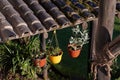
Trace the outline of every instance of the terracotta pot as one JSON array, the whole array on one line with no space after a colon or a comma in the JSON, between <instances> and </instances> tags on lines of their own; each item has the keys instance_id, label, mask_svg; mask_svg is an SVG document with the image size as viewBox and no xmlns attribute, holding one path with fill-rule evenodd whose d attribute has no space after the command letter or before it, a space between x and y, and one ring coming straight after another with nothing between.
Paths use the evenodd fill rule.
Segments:
<instances>
[{"instance_id":1,"label":"terracotta pot","mask_svg":"<svg viewBox=\"0 0 120 80\"><path fill-rule=\"evenodd\" d=\"M81 49L79 49L75 50L71 49L70 45L75 45L73 44L68 44L68 50L69 54L72 58L76 58L80 55Z\"/></svg>"},{"instance_id":2,"label":"terracotta pot","mask_svg":"<svg viewBox=\"0 0 120 80\"><path fill-rule=\"evenodd\" d=\"M42 67L44 67L46 63L46 58L41 59L37 58L39 59L35 59L34 62L35 66Z\"/></svg>"},{"instance_id":3,"label":"terracotta pot","mask_svg":"<svg viewBox=\"0 0 120 80\"><path fill-rule=\"evenodd\" d=\"M82 50L74 50L68 49L68 51L71 57L73 58L77 58L80 54L80 51Z\"/></svg>"},{"instance_id":4,"label":"terracotta pot","mask_svg":"<svg viewBox=\"0 0 120 80\"><path fill-rule=\"evenodd\" d=\"M57 56L53 55L50 55L49 57L50 61L54 64L56 64L60 63L60 62L62 58L63 52L61 52L60 55L55 55Z\"/></svg>"}]
</instances>

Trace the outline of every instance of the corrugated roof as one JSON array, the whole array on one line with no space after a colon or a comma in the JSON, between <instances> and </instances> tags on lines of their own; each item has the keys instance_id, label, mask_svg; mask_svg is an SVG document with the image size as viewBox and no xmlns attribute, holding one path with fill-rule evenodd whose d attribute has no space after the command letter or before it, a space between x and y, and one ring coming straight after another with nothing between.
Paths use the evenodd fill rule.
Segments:
<instances>
[{"instance_id":1,"label":"corrugated roof","mask_svg":"<svg viewBox=\"0 0 120 80\"><path fill-rule=\"evenodd\" d=\"M39 3L38 0L0 0L0 41L4 41L21 38L24 37L38 34L49 31L55 29L69 27L67 26L80 24L83 22L87 20L93 20L98 14L98 6L97 4L90 1L90 0L84 3L87 3L84 5L77 1L79 0L71 0L71 4L73 5L69 5L63 0L39 0ZM89 6L93 7L88 9L85 5ZM120 9L117 6L118 10Z\"/></svg>"}]
</instances>

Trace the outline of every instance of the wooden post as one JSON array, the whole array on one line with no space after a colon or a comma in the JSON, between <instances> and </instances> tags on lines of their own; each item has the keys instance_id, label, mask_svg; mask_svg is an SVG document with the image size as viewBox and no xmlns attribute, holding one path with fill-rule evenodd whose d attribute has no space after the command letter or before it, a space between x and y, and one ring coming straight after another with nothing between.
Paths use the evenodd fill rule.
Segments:
<instances>
[{"instance_id":1,"label":"wooden post","mask_svg":"<svg viewBox=\"0 0 120 80\"><path fill-rule=\"evenodd\" d=\"M42 52L46 51L46 40L47 36L46 38L47 34L48 33L41 33L39 37L40 37L40 47ZM43 77L44 79L42 80L49 80L48 75L48 69L47 65L45 66L44 66L43 70L44 68L43 73Z\"/></svg>"},{"instance_id":2,"label":"wooden post","mask_svg":"<svg viewBox=\"0 0 120 80\"><path fill-rule=\"evenodd\" d=\"M95 50L95 38L96 34L95 36L97 29L96 31L98 24L98 19L94 20L92 22L92 34L91 39L92 37L91 42L91 46L90 53L93 53L90 55L90 59L93 60L94 60L96 55Z\"/></svg>"},{"instance_id":3,"label":"wooden post","mask_svg":"<svg viewBox=\"0 0 120 80\"><path fill-rule=\"evenodd\" d=\"M114 19L116 7L116 0L100 0L99 12L98 21L98 27L95 21L94 23L94 27L93 31L94 30L92 34L92 43L91 50L93 62L91 68L93 72L94 76L94 80L110 80L111 76L110 78L110 66L109 62L107 62L105 57L104 54L105 53L104 50L104 46L110 42L111 42L112 38L113 31L114 25Z\"/></svg>"},{"instance_id":4,"label":"wooden post","mask_svg":"<svg viewBox=\"0 0 120 80\"><path fill-rule=\"evenodd\" d=\"M46 40L44 36L44 33L41 33L39 37L40 37L40 48L43 53L46 49Z\"/></svg>"}]
</instances>

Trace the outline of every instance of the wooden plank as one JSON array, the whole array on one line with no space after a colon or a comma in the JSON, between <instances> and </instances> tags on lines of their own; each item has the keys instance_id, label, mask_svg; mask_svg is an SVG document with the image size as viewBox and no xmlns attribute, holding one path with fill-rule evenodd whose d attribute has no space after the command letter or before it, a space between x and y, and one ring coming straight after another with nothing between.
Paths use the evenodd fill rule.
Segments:
<instances>
[{"instance_id":1,"label":"wooden plank","mask_svg":"<svg viewBox=\"0 0 120 80\"><path fill-rule=\"evenodd\" d=\"M120 35L111 42L110 43L108 48L113 55L117 57L120 53Z\"/></svg>"}]
</instances>

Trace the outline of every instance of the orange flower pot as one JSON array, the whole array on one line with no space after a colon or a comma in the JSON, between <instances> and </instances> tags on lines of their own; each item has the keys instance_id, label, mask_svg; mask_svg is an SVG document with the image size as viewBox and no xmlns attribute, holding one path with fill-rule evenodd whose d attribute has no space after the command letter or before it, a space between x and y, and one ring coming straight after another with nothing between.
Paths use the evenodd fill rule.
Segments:
<instances>
[{"instance_id":1,"label":"orange flower pot","mask_svg":"<svg viewBox=\"0 0 120 80\"><path fill-rule=\"evenodd\" d=\"M41 59L37 58L39 59L35 59L34 64L35 62L35 66L42 67L44 67L46 63L46 58Z\"/></svg>"},{"instance_id":2,"label":"orange flower pot","mask_svg":"<svg viewBox=\"0 0 120 80\"><path fill-rule=\"evenodd\" d=\"M56 64L60 63L60 62L62 58L63 52L61 52L60 55L55 55L57 56L51 55L49 57L50 61L54 64Z\"/></svg>"},{"instance_id":3,"label":"orange flower pot","mask_svg":"<svg viewBox=\"0 0 120 80\"><path fill-rule=\"evenodd\" d=\"M77 58L80 54L80 51L82 50L74 50L68 49L68 51L71 57L73 58Z\"/></svg>"},{"instance_id":4,"label":"orange flower pot","mask_svg":"<svg viewBox=\"0 0 120 80\"><path fill-rule=\"evenodd\" d=\"M68 44L68 49L69 55L73 58L77 58L80 54L82 47L80 49L74 50L71 48L71 45L75 45L73 44Z\"/></svg>"}]
</instances>

